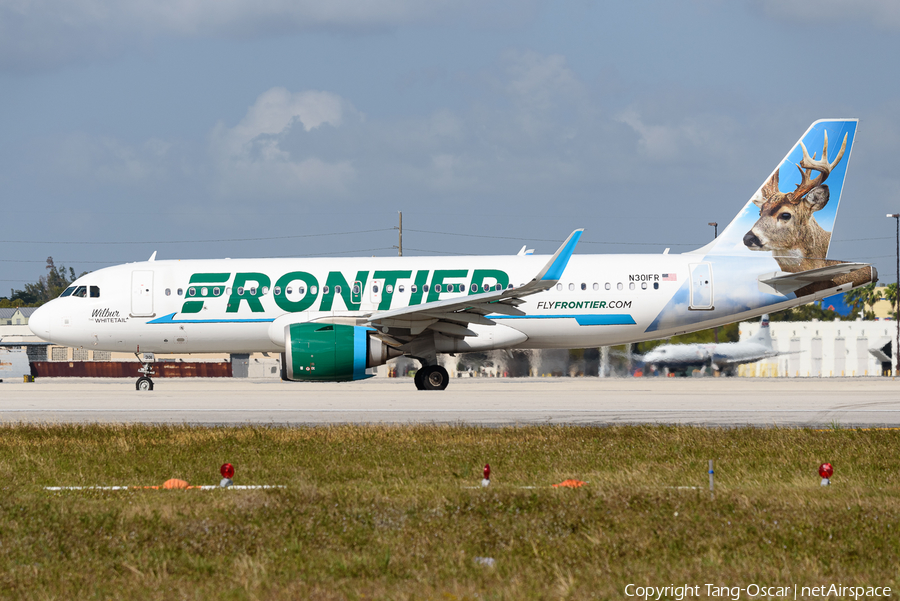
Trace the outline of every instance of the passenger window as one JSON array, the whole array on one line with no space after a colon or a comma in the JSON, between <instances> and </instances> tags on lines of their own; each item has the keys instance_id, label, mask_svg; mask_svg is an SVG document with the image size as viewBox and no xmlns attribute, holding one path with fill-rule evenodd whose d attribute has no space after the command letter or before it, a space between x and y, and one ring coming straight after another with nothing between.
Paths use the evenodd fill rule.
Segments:
<instances>
[{"instance_id":1,"label":"passenger window","mask_svg":"<svg viewBox=\"0 0 900 601\"><path fill-rule=\"evenodd\" d=\"M512 284L508 284L507 289L512 289L513 287L513 285Z\"/></svg>"},{"instance_id":2,"label":"passenger window","mask_svg":"<svg viewBox=\"0 0 900 601\"><path fill-rule=\"evenodd\" d=\"M342 286L338 285L336 286L335 287L335 293L337 294L341 294L341 287Z\"/></svg>"},{"instance_id":3,"label":"passenger window","mask_svg":"<svg viewBox=\"0 0 900 601\"><path fill-rule=\"evenodd\" d=\"M196 294L196 289L193 287L189 287L188 290L188 295L191 296L195 296Z\"/></svg>"},{"instance_id":4,"label":"passenger window","mask_svg":"<svg viewBox=\"0 0 900 601\"><path fill-rule=\"evenodd\" d=\"M574 283L570 283L568 287L570 292L575 290L575 285Z\"/></svg>"},{"instance_id":5,"label":"passenger window","mask_svg":"<svg viewBox=\"0 0 900 601\"><path fill-rule=\"evenodd\" d=\"M658 289L659 288L659 284L658 282L654 282L654 286L653 284L654 289Z\"/></svg>"},{"instance_id":6,"label":"passenger window","mask_svg":"<svg viewBox=\"0 0 900 601\"><path fill-rule=\"evenodd\" d=\"M305 287L303 286L299 286L298 289L298 294L303 295L305 295ZM312 289L311 287L311 291L314 295L316 291L314 286Z\"/></svg>"},{"instance_id":7,"label":"passenger window","mask_svg":"<svg viewBox=\"0 0 900 601\"><path fill-rule=\"evenodd\" d=\"M323 286L322 290L324 295L330 294L329 293L329 286Z\"/></svg>"},{"instance_id":8,"label":"passenger window","mask_svg":"<svg viewBox=\"0 0 900 601\"><path fill-rule=\"evenodd\" d=\"M221 291L219 287L214 287L213 290L213 295L217 297L219 296Z\"/></svg>"},{"instance_id":9,"label":"passenger window","mask_svg":"<svg viewBox=\"0 0 900 601\"><path fill-rule=\"evenodd\" d=\"M183 294L183 290L182 288L178 288L176 292L177 296L182 296Z\"/></svg>"},{"instance_id":10,"label":"passenger window","mask_svg":"<svg viewBox=\"0 0 900 601\"><path fill-rule=\"evenodd\" d=\"M496 284L495 285L495 291L499 291L503 289L502 285L498 283Z\"/></svg>"},{"instance_id":11,"label":"passenger window","mask_svg":"<svg viewBox=\"0 0 900 601\"><path fill-rule=\"evenodd\" d=\"M399 285L398 290L401 293L405 292L404 291L404 287L403 285Z\"/></svg>"},{"instance_id":12,"label":"passenger window","mask_svg":"<svg viewBox=\"0 0 900 601\"><path fill-rule=\"evenodd\" d=\"M374 285L373 288L373 292L377 294L379 290L379 287L376 285Z\"/></svg>"},{"instance_id":13,"label":"passenger window","mask_svg":"<svg viewBox=\"0 0 900 601\"><path fill-rule=\"evenodd\" d=\"M281 288L278 286L276 286L273 290L274 294L276 295L280 295L281 293Z\"/></svg>"},{"instance_id":14,"label":"passenger window","mask_svg":"<svg viewBox=\"0 0 900 601\"><path fill-rule=\"evenodd\" d=\"M360 294L360 288L358 284L354 284L352 288L352 294L356 295ZM336 287L336 291L339 293L338 287Z\"/></svg>"},{"instance_id":15,"label":"passenger window","mask_svg":"<svg viewBox=\"0 0 900 601\"><path fill-rule=\"evenodd\" d=\"M644 290L648 289L647 288L647 282L642 282L641 287Z\"/></svg>"},{"instance_id":16,"label":"passenger window","mask_svg":"<svg viewBox=\"0 0 900 601\"><path fill-rule=\"evenodd\" d=\"M599 289L599 283L595 283L597 282L593 283L593 289L594 291L598 291Z\"/></svg>"},{"instance_id":17,"label":"passenger window","mask_svg":"<svg viewBox=\"0 0 900 601\"><path fill-rule=\"evenodd\" d=\"M90 286L90 297L93 298L99 298L100 296L100 291L99 287L95 286Z\"/></svg>"},{"instance_id":18,"label":"passenger window","mask_svg":"<svg viewBox=\"0 0 900 601\"><path fill-rule=\"evenodd\" d=\"M237 289L237 293L239 296L243 296L244 292L244 288L242 287L238 287Z\"/></svg>"},{"instance_id":19,"label":"passenger window","mask_svg":"<svg viewBox=\"0 0 900 601\"><path fill-rule=\"evenodd\" d=\"M311 286L310 291L311 294L316 295L318 291L318 287L316 286ZM302 292L301 293L302 295Z\"/></svg>"},{"instance_id":20,"label":"passenger window","mask_svg":"<svg viewBox=\"0 0 900 601\"><path fill-rule=\"evenodd\" d=\"M231 295L231 287L226 287L225 290L225 294L229 296Z\"/></svg>"},{"instance_id":21,"label":"passenger window","mask_svg":"<svg viewBox=\"0 0 900 601\"><path fill-rule=\"evenodd\" d=\"M436 284L434 288L436 292L440 293L441 291L441 284Z\"/></svg>"},{"instance_id":22,"label":"passenger window","mask_svg":"<svg viewBox=\"0 0 900 601\"><path fill-rule=\"evenodd\" d=\"M171 289L167 288L165 290L165 294L166 296L170 296L171 294Z\"/></svg>"},{"instance_id":23,"label":"passenger window","mask_svg":"<svg viewBox=\"0 0 900 601\"><path fill-rule=\"evenodd\" d=\"M558 291L562 291L563 287L564 286L560 283L558 283L556 287Z\"/></svg>"},{"instance_id":24,"label":"passenger window","mask_svg":"<svg viewBox=\"0 0 900 601\"><path fill-rule=\"evenodd\" d=\"M410 288L412 293L416 293L417 291L417 287L414 283Z\"/></svg>"},{"instance_id":25,"label":"passenger window","mask_svg":"<svg viewBox=\"0 0 900 601\"><path fill-rule=\"evenodd\" d=\"M268 294L269 289L267 286L263 286L261 290L261 294L264 295Z\"/></svg>"},{"instance_id":26,"label":"passenger window","mask_svg":"<svg viewBox=\"0 0 900 601\"><path fill-rule=\"evenodd\" d=\"M471 284L471 292L473 292L473 293L478 291L478 287L477 284L473 284L475 283Z\"/></svg>"},{"instance_id":27,"label":"passenger window","mask_svg":"<svg viewBox=\"0 0 900 601\"><path fill-rule=\"evenodd\" d=\"M629 288L630 290L634 290L635 289L635 285L634 282L630 282L632 283L629 283Z\"/></svg>"},{"instance_id":28,"label":"passenger window","mask_svg":"<svg viewBox=\"0 0 900 601\"><path fill-rule=\"evenodd\" d=\"M391 285L387 285L385 289L385 291L389 294L393 293L393 286Z\"/></svg>"},{"instance_id":29,"label":"passenger window","mask_svg":"<svg viewBox=\"0 0 900 601\"><path fill-rule=\"evenodd\" d=\"M255 286L250 288L250 295L252 296L256 296L257 292L257 288Z\"/></svg>"},{"instance_id":30,"label":"passenger window","mask_svg":"<svg viewBox=\"0 0 900 601\"><path fill-rule=\"evenodd\" d=\"M586 283L581 283L581 289L582 291L586 291L587 290L587 286Z\"/></svg>"},{"instance_id":31,"label":"passenger window","mask_svg":"<svg viewBox=\"0 0 900 601\"><path fill-rule=\"evenodd\" d=\"M605 282L605 290L609 290L611 289L611 285L608 281L606 284Z\"/></svg>"},{"instance_id":32,"label":"passenger window","mask_svg":"<svg viewBox=\"0 0 900 601\"><path fill-rule=\"evenodd\" d=\"M208 291L207 287L202 287L200 290L200 291L201 296L205 296L204 297L208 295Z\"/></svg>"},{"instance_id":33,"label":"passenger window","mask_svg":"<svg viewBox=\"0 0 900 601\"><path fill-rule=\"evenodd\" d=\"M423 287L423 291L427 293L428 291L429 293L429 286L428 284L424 284Z\"/></svg>"},{"instance_id":34,"label":"passenger window","mask_svg":"<svg viewBox=\"0 0 900 601\"><path fill-rule=\"evenodd\" d=\"M288 295L292 294L292 286L291 288L290 286L286 288L286 294ZM301 293L302 295L302 292Z\"/></svg>"},{"instance_id":35,"label":"passenger window","mask_svg":"<svg viewBox=\"0 0 900 601\"><path fill-rule=\"evenodd\" d=\"M74 292L75 288L73 287L67 287L60 296L60 298L65 297L70 295Z\"/></svg>"},{"instance_id":36,"label":"passenger window","mask_svg":"<svg viewBox=\"0 0 900 601\"><path fill-rule=\"evenodd\" d=\"M622 291L623 289L623 283L619 282L618 284L617 282L617 290Z\"/></svg>"}]
</instances>

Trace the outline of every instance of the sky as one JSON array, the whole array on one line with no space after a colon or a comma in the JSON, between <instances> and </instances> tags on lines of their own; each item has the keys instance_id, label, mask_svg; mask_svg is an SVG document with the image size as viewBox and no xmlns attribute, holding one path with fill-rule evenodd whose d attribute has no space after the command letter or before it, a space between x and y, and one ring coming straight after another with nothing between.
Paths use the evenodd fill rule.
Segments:
<instances>
[{"instance_id":1,"label":"sky","mask_svg":"<svg viewBox=\"0 0 900 601\"><path fill-rule=\"evenodd\" d=\"M398 212L403 211L404 255L514 254L523 246L551 254L573 229L586 228L578 253L684 252L700 247L731 221L811 123L820 118L860 118L828 257L874 263L884 283L895 281L895 222L884 214L900 212L900 172L891 161L900 155L900 83L894 62L900 54L900 4L893 0L737 0L599 2L520 0L328 0L131 0L0 0L0 297L43 275L47 256L79 273L147 258L156 250L158 259L288 256L395 256Z\"/></svg>"}]
</instances>

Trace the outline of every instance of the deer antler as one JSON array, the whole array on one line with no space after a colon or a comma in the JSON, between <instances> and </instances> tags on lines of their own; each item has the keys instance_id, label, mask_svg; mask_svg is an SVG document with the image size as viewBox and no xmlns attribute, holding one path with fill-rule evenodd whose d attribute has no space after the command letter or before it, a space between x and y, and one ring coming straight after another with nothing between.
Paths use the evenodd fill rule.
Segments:
<instances>
[{"instance_id":1,"label":"deer antler","mask_svg":"<svg viewBox=\"0 0 900 601\"><path fill-rule=\"evenodd\" d=\"M815 160L815 152L811 159L806 148L802 141L800 143L803 154L802 160L797 166L801 173L802 179L801 183L797 185L797 189L791 194L791 202L796 203L805 195L825 181L833 169L841 160L845 152L848 133L845 135L842 146L837 156L833 162L829 163L827 154L828 148L827 129L824 133L824 144L822 156L821 160ZM814 179L809 179L813 170L817 171L821 174Z\"/></svg>"}]
</instances>

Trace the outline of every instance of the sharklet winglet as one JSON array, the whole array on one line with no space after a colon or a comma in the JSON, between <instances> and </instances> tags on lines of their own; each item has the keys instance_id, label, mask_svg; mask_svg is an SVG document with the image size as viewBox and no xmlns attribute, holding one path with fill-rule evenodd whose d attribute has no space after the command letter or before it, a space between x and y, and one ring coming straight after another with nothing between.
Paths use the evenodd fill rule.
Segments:
<instances>
[{"instance_id":1,"label":"sharklet winglet","mask_svg":"<svg viewBox=\"0 0 900 601\"><path fill-rule=\"evenodd\" d=\"M562 275L584 230L582 228L574 231L556 252L546 266L535 279L541 281L558 281Z\"/></svg>"}]
</instances>

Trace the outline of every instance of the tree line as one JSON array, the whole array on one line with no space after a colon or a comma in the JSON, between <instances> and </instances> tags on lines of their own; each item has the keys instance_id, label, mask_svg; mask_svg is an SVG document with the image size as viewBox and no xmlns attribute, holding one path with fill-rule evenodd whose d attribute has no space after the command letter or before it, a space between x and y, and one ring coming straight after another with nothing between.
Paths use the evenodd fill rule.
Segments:
<instances>
[{"instance_id":1,"label":"tree line","mask_svg":"<svg viewBox=\"0 0 900 601\"><path fill-rule=\"evenodd\" d=\"M72 267L68 268L62 265L57 266L51 256L46 259L46 274L39 277L37 282L26 284L22 290L12 289L9 297L0 297L0 308L27 307L37 307L57 297L76 279L87 272L77 275Z\"/></svg>"}]
</instances>

